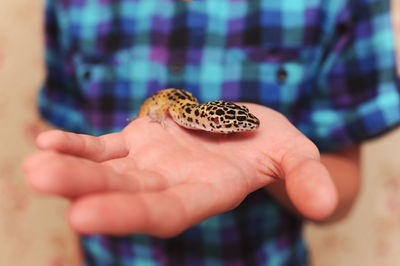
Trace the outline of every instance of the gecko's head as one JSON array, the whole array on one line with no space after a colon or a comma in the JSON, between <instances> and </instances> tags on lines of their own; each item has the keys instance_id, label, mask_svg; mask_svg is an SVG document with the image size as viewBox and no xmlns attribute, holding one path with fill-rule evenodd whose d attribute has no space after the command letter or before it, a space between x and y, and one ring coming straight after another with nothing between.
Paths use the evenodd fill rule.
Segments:
<instances>
[{"instance_id":1,"label":"gecko's head","mask_svg":"<svg viewBox=\"0 0 400 266\"><path fill-rule=\"evenodd\" d=\"M214 132L229 133L243 131L255 130L259 127L260 123L259 119L249 112L248 108L244 106L238 105L230 102L220 101L213 101L203 105L202 108L207 114L208 125L210 126L209 130Z\"/></svg>"}]
</instances>

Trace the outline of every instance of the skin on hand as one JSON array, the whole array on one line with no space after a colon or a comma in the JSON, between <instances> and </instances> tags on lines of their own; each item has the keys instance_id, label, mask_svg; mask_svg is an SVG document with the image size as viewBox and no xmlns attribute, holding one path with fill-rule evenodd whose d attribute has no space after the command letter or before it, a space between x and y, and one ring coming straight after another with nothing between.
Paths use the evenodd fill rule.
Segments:
<instances>
[{"instance_id":1,"label":"skin on hand","mask_svg":"<svg viewBox=\"0 0 400 266\"><path fill-rule=\"evenodd\" d=\"M159 123L150 123L148 117L139 118L130 123L122 132L96 137L56 131L43 132L37 139L37 146L42 150L26 159L24 167L28 183L33 190L43 193L62 196L71 200L68 219L72 227L79 232L89 234L95 233L122 234L141 232L162 237L173 236L209 217L235 208L251 192L266 186L279 179L284 179L287 193L295 207L305 217L316 220L323 220L333 212L337 203L337 194L333 183L327 170L320 161L320 155L315 145L304 136L281 114L260 105L245 104L260 119L261 125L257 131L225 135L184 129L168 118L164 130Z\"/></svg>"},{"instance_id":2,"label":"skin on hand","mask_svg":"<svg viewBox=\"0 0 400 266\"><path fill-rule=\"evenodd\" d=\"M324 224L339 221L348 215L354 204L358 194L360 186L360 146L356 146L336 153L327 153L321 154L321 161L328 171L336 188L338 195L338 204L336 209L330 216L323 219L310 219L316 222ZM285 181L283 180L277 180L277 181L265 187L268 192L273 196L284 206L290 211L299 216L303 215L298 211L289 198L287 193Z\"/></svg>"}]
</instances>

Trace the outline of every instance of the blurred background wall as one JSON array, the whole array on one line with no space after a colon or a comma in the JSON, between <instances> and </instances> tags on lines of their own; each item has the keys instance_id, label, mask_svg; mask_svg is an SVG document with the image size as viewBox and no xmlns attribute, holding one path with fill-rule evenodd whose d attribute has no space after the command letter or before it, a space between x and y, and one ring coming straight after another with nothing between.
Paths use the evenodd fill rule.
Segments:
<instances>
[{"instance_id":1,"label":"blurred background wall","mask_svg":"<svg viewBox=\"0 0 400 266\"><path fill-rule=\"evenodd\" d=\"M0 129L0 266L74 266L79 265L79 254L77 238L69 229L63 218L68 203L60 199L42 197L35 195L27 189L21 169L21 164L25 156L35 151L33 141L36 135L46 127L38 118L36 111L35 100L38 89L44 77L42 38L42 0L0 0Z\"/></svg>"},{"instance_id":2,"label":"blurred background wall","mask_svg":"<svg viewBox=\"0 0 400 266\"><path fill-rule=\"evenodd\" d=\"M68 204L65 200L35 195L27 189L21 169L22 160L29 154L35 151L33 140L38 133L49 127L37 117L35 102L36 93L44 77L42 34L42 9L43 1L21 0L0 0L0 126L0 266L80 266L80 255L77 237L68 227L63 218ZM315 266L370 265L390 266L400 265L400 128L381 138L365 144L363 148L363 181L359 199L349 217L339 223L327 226L307 225L305 230L311 249L311 258ZM392 0L394 9L400 11L400 0ZM400 12L394 18L400 34Z\"/></svg>"}]
</instances>

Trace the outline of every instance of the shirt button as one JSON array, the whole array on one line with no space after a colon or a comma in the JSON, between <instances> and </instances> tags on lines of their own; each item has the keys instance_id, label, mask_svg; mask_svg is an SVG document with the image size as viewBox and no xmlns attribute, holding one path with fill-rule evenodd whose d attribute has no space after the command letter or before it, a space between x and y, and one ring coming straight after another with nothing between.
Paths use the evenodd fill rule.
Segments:
<instances>
[{"instance_id":1,"label":"shirt button","mask_svg":"<svg viewBox=\"0 0 400 266\"><path fill-rule=\"evenodd\" d=\"M91 77L91 72L88 70L87 70L83 73L83 77L85 80L89 80Z\"/></svg>"},{"instance_id":2,"label":"shirt button","mask_svg":"<svg viewBox=\"0 0 400 266\"><path fill-rule=\"evenodd\" d=\"M285 82L287 78L288 74L286 70L282 68L278 70L276 76L277 76L277 80L281 83Z\"/></svg>"},{"instance_id":3,"label":"shirt button","mask_svg":"<svg viewBox=\"0 0 400 266\"><path fill-rule=\"evenodd\" d=\"M336 30L340 35L345 34L348 30L349 27L348 26L346 23L343 22L338 24L337 23Z\"/></svg>"}]
</instances>

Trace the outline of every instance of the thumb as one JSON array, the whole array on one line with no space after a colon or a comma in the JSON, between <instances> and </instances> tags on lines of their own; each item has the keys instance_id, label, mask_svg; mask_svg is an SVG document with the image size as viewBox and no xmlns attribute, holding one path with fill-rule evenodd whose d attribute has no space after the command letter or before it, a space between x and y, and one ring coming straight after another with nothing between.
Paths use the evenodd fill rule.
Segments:
<instances>
[{"instance_id":1,"label":"thumb","mask_svg":"<svg viewBox=\"0 0 400 266\"><path fill-rule=\"evenodd\" d=\"M318 158L307 157L303 155L293 154L287 154L282 161L282 170L283 168L286 184L286 189L290 199L300 213L306 217L313 220L323 220L332 214L336 207L338 202L338 196L333 182L327 170Z\"/></svg>"}]
</instances>

